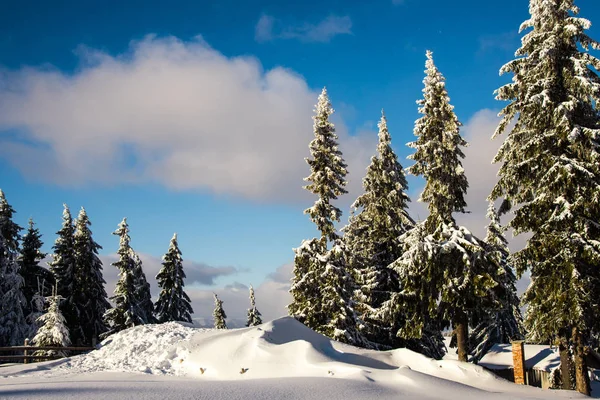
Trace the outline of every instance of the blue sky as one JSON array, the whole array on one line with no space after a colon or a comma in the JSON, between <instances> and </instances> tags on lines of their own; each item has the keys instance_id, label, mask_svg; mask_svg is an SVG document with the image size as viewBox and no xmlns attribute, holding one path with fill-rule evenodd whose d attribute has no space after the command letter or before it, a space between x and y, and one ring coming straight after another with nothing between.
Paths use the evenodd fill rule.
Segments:
<instances>
[{"instance_id":1,"label":"blue sky","mask_svg":"<svg viewBox=\"0 0 600 400\"><path fill-rule=\"evenodd\" d=\"M327 86L334 108L341 145L350 167L350 194L340 201L347 217L347 206L359 192L364 168L375 148L376 124L381 108L385 108L394 145L405 167L414 121L418 116L415 102L421 95L426 48L433 50L436 63L446 77L448 90L468 140L475 144L467 155L473 214L465 220L475 232L483 227L484 198L494 175L488 164L495 147L488 144L499 105L492 92L511 77L498 77L498 69L511 58L519 44L518 26L528 17L527 1L508 0L503 2L390 0L356 1L134 1L109 1L9 2L0 15L0 186L17 212L16 219L23 227L30 216L37 222L49 252L59 226L64 201L75 212L85 205L107 262L119 243L111 234L123 217L128 216L134 248L145 255L155 271L174 231L178 233L181 249L199 283L188 283L198 316L205 316L211 305L210 292L217 291L234 303L250 283L263 288L263 306L276 314L286 300L283 296L293 248L316 233L302 210L314 200L300 189L309 168L303 162L312 133L312 106L321 87ZM600 25L600 3L594 0L578 0L582 16ZM414 201L422 183L416 178L409 178ZM109 293L113 288L113 267L106 265ZM595 24L588 33L598 40L600 30ZM421 216L422 208L415 204L414 212ZM257 303L261 307L261 292L257 289ZM245 304L232 314L242 314Z\"/></svg>"}]
</instances>

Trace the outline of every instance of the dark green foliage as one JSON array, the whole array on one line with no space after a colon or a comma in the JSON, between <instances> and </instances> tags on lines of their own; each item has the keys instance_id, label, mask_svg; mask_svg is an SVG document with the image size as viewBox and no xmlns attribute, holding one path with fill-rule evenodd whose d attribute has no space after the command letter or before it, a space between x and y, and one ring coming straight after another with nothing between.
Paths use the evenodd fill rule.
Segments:
<instances>
[{"instance_id":1,"label":"dark green foliage","mask_svg":"<svg viewBox=\"0 0 600 400\"><path fill-rule=\"evenodd\" d=\"M311 174L304 180L310 182L305 188L319 197L313 206L305 211L321 233L321 237L332 241L338 238L333 222L339 222L342 211L330 203L341 195L347 193L345 189L347 172L346 165L338 148L337 137L333 124L329 120L330 115L334 112L328 97L325 87L319 97L315 110L316 114L313 118L314 122L314 137L309 146L312 158L305 159L311 169Z\"/></svg>"},{"instance_id":2,"label":"dark green foliage","mask_svg":"<svg viewBox=\"0 0 600 400\"><path fill-rule=\"evenodd\" d=\"M549 341L575 328L587 339L600 320L600 225L600 138L600 116L598 110L600 98L600 61L589 53L590 47L599 49L600 45L585 34L590 22L577 16L579 11L572 0L543 1L531 0L530 5L531 18L522 24L521 30L530 29L522 38L522 45L516 52L517 58L503 66L500 73L513 73L513 81L497 90L497 99L510 101L501 113L502 119L494 136L506 133L509 123L514 122L494 160L500 164L499 180L491 192L490 199L503 198L502 212L514 210L514 217L509 224L517 234L527 232L532 235L524 248L513 254L512 261L519 275L529 268L532 281L523 298L527 308L525 324L533 341Z\"/></svg>"},{"instance_id":3,"label":"dark green foliage","mask_svg":"<svg viewBox=\"0 0 600 400\"><path fill-rule=\"evenodd\" d=\"M104 320L109 330L103 334L103 338L107 336L133 326L140 325L145 323L145 315L140 308L138 300L136 296L136 282L134 274L136 266L136 262L133 250L130 245L129 228L125 217L117 229L113 234L119 236L120 240L120 245L117 253L119 260L113 264L119 271L119 281L117 282L114 294L111 298L115 306L108 310L104 316Z\"/></svg>"},{"instance_id":4,"label":"dark green foliage","mask_svg":"<svg viewBox=\"0 0 600 400\"><path fill-rule=\"evenodd\" d=\"M50 295L54 282L53 275L49 270L41 266L40 261L47 255L40 250L44 243L41 240L41 236L32 219L30 218L27 231L23 237L21 248L21 253L19 258L20 272L24 280L23 293L26 299L25 312L27 316L34 311L33 301L35 293L39 293L41 296Z\"/></svg>"},{"instance_id":5,"label":"dark green foliage","mask_svg":"<svg viewBox=\"0 0 600 400\"><path fill-rule=\"evenodd\" d=\"M169 250L163 257L162 267L156 277L158 285L161 289L158 300L155 305L155 315L158 322L177 321L192 322L191 315L193 311L190 303L190 299L183 289L184 285L185 273L183 269L181 254L177 241L177 236L175 233L171 240Z\"/></svg>"},{"instance_id":6,"label":"dark green foliage","mask_svg":"<svg viewBox=\"0 0 600 400\"><path fill-rule=\"evenodd\" d=\"M58 237L55 241L53 248L52 260L48 264L53 275L57 290L57 295L64 299L59 305L61 312L65 319L69 332L81 332L80 321L77 315L77 310L74 303L75 273L75 252L73 219L68 206L64 204L62 228L57 232ZM72 336L70 342L74 342Z\"/></svg>"},{"instance_id":7,"label":"dark green foliage","mask_svg":"<svg viewBox=\"0 0 600 400\"><path fill-rule=\"evenodd\" d=\"M214 329L227 329L226 320L227 316L223 308L223 301L218 298L217 294L214 294L215 306L213 313L214 323Z\"/></svg>"},{"instance_id":8,"label":"dark green foliage","mask_svg":"<svg viewBox=\"0 0 600 400\"><path fill-rule=\"evenodd\" d=\"M262 324L261 314L256 307L254 291L253 287L251 285L250 290L250 299L251 307L252 308L248 309L246 327L255 326Z\"/></svg>"},{"instance_id":9,"label":"dark green foliage","mask_svg":"<svg viewBox=\"0 0 600 400\"><path fill-rule=\"evenodd\" d=\"M73 330L69 327L72 343L86 345L92 345L98 342L99 336L108 330L102 317L110 307L104 286L106 282L103 278L101 261L98 256L98 250L103 248L93 240L89 227L91 223L83 207L75 223L74 244L74 255L75 259L72 301L79 325Z\"/></svg>"}]
</instances>

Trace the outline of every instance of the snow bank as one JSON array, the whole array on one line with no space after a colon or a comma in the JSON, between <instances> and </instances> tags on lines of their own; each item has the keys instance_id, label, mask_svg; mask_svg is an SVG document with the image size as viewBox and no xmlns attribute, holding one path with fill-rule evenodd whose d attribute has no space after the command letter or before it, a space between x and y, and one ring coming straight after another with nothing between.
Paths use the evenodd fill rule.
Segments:
<instances>
[{"instance_id":1,"label":"snow bank","mask_svg":"<svg viewBox=\"0 0 600 400\"><path fill-rule=\"evenodd\" d=\"M219 388L240 387L240 398L248 398L250 392L288 393L287 398L339 398L345 400L376 397L385 393L389 398L474 399L483 398L538 398L578 396L572 392L548 391L515 385L499 378L479 366L448 360L436 361L406 349L381 352L361 349L333 341L309 329L292 318L286 317L255 327L230 330L197 329L188 324L170 323L135 327L116 334L101 343L100 349L87 354L52 362L0 369L0 399L4 385L9 380L13 388L26 383L44 386L44 377L53 383L52 387L80 388L97 385L89 379L111 381L96 395L87 395L81 398L102 398L122 386L129 391L137 385L148 393L148 386L157 382L171 382L160 390L148 398L180 398L194 388L200 388L210 399L237 398L236 391L223 398ZM345 389L343 397L330 395L332 387L353 387L359 392L353 397ZM304 388L311 394L290 394L288 388L297 386L297 382L311 383ZM168 392L166 388L175 386L174 379L182 385L178 392ZM272 398L270 393L268 397L257 395L249 398ZM127 380L128 385L116 384ZM53 393L44 392L44 398ZM247 386L236 383L246 381Z\"/></svg>"}]
</instances>

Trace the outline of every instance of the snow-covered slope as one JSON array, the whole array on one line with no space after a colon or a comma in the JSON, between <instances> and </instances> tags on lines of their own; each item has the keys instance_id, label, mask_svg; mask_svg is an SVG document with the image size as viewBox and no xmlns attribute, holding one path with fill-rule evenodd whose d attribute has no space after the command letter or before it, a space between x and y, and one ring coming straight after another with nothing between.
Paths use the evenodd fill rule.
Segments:
<instances>
[{"instance_id":1,"label":"snow-covered slope","mask_svg":"<svg viewBox=\"0 0 600 400\"><path fill-rule=\"evenodd\" d=\"M549 391L516 385L498 378L480 367L451 360L437 361L405 349L382 352L360 349L333 341L307 328L292 318L286 317L256 327L221 331L195 328L187 324L171 323L135 327L114 335L103 342L100 349L88 354L51 362L24 366L0 368L0 399L8 387L12 396L28 393L40 394L40 398L63 398L77 388L101 387L79 398L105 398L110 391L112 398L120 398L113 393L120 386L126 387L129 395L132 387L144 392L144 398L185 398L189 392L192 398L283 398L271 396L278 393L290 398L338 398L346 400L368 398L429 398L434 399L517 398L580 397L573 392ZM64 387L65 391L45 392L45 381L50 388ZM289 394L292 387L304 388L305 393ZM39 391L29 392L33 383ZM196 390L201 390L204 397L198 397ZM332 388L338 388L337 395L332 394Z\"/></svg>"}]
</instances>

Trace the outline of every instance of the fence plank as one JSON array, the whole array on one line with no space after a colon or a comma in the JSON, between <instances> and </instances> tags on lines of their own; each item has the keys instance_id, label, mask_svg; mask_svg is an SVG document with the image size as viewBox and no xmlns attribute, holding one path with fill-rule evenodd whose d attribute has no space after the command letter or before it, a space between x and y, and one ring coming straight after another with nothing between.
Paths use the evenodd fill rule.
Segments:
<instances>
[{"instance_id":1,"label":"fence plank","mask_svg":"<svg viewBox=\"0 0 600 400\"><path fill-rule=\"evenodd\" d=\"M55 359L64 358L61 356L44 356L26 355L28 356L20 355L11 355L7 356L0 356L0 360L7 360L28 359Z\"/></svg>"},{"instance_id":2,"label":"fence plank","mask_svg":"<svg viewBox=\"0 0 600 400\"><path fill-rule=\"evenodd\" d=\"M95 347L61 347L39 346L13 346L11 347L0 347L0 352L6 352L24 350L30 351L29 350L35 351L38 350L58 350L81 351L88 351L95 350Z\"/></svg>"}]
</instances>

